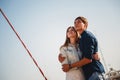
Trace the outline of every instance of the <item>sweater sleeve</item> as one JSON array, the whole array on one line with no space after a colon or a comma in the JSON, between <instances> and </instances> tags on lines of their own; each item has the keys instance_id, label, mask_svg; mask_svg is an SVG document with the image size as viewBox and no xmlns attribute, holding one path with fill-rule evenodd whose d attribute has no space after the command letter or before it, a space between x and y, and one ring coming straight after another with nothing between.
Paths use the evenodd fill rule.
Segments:
<instances>
[{"instance_id":1,"label":"sweater sleeve","mask_svg":"<svg viewBox=\"0 0 120 80\"><path fill-rule=\"evenodd\" d=\"M60 53L63 55L61 56L66 58L65 59L61 64L68 64L68 59L66 51L67 53L67 51L65 47L63 47L60 49Z\"/></svg>"}]
</instances>

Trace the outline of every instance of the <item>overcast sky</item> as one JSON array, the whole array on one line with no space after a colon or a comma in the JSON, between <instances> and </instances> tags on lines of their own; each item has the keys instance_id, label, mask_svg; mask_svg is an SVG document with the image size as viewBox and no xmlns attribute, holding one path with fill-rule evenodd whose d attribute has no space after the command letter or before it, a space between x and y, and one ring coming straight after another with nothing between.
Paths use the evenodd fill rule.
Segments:
<instances>
[{"instance_id":1,"label":"overcast sky","mask_svg":"<svg viewBox=\"0 0 120 80\"><path fill-rule=\"evenodd\" d=\"M65 33L68 26L74 25L74 19L79 16L83 16L87 18L89 22L88 30L92 32L97 38L99 42L99 50L102 54L101 60L103 59L106 64L106 68L112 67L116 69L120 69L120 35L119 37L120 31L120 1L118 0L0 0L0 7L6 15L20 36L21 38L25 43L27 47L31 52L33 56L44 73L48 80L65 80L65 74L61 69L61 65L58 61L57 57L59 53L59 47L64 43L65 39ZM4 18L0 12L0 80L44 80L43 76L41 74L26 51Z\"/></svg>"}]
</instances>

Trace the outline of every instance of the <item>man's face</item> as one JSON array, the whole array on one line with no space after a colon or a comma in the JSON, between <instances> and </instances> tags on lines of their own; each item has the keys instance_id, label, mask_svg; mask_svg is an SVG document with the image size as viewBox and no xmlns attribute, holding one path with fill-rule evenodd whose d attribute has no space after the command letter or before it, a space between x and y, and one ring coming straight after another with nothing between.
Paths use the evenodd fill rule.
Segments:
<instances>
[{"instance_id":1,"label":"man's face","mask_svg":"<svg viewBox=\"0 0 120 80\"><path fill-rule=\"evenodd\" d=\"M85 28L85 24L79 19L78 19L76 20L75 20L74 24L76 31L80 33L81 35L81 31L82 33Z\"/></svg>"}]
</instances>

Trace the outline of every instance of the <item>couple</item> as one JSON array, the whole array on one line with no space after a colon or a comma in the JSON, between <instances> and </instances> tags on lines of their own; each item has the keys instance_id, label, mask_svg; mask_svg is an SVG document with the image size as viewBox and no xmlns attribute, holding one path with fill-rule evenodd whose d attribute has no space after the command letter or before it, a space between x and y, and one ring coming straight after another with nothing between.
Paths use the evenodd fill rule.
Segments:
<instances>
[{"instance_id":1,"label":"couple","mask_svg":"<svg viewBox=\"0 0 120 80\"><path fill-rule=\"evenodd\" d=\"M105 72L104 69L103 65L101 64L100 59L98 55L98 44L97 40L94 35L90 32L86 30L88 26L88 22L87 19L81 16L80 16L76 18L74 22L74 27L70 26L70 28L69 26L66 32L66 40L64 44L60 47L60 53L58 57L59 61L61 62L63 71L66 72L66 80L104 80L103 73Z\"/></svg>"}]
</instances>

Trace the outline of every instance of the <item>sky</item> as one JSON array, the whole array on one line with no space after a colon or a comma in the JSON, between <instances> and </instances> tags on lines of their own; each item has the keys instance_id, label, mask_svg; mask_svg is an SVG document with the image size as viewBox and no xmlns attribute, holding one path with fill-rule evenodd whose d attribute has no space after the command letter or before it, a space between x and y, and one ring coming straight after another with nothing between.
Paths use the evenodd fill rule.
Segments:
<instances>
[{"instance_id":1,"label":"sky","mask_svg":"<svg viewBox=\"0 0 120 80\"><path fill-rule=\"evenodd\" d=\"M88 28L87 30L91 31L96 37L98 39L99 45L99 51L101 54L101 61L105 66L106 64L105 69L109 69L111 67L115 68L116 70L120 70L120 47L119 49L120 43L120 35L119 37L120 31L120 15L119 17L120 11L120 1L118 0L0 0L0 7L12 24L31 53L44 73L48 80L65 80L65 74L61 69L61 65L58 60L59 49L62 44L63 44L65 40L65 36L67 27L75 25L74 24L74 19L79 16L83 16L87 18L89 23ZM0 80L45 80L24 48L4 18L0 12Z\"/></svg>"}]
</instances>

